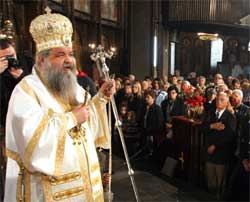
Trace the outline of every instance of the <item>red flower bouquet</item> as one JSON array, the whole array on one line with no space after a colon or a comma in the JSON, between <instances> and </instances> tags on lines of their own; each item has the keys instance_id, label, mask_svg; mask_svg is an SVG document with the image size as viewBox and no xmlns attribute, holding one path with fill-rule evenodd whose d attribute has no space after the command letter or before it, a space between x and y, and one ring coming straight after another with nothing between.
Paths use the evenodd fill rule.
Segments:
<instances>
[{"instance_id":1,"label":"red flower bouquet","mask_svg":"<svg viewBox=\"0 0 250 202\"><path fill-rule=\"evenodd\" d=\"M192 119L195 118L197 118L202 114L203 110L203 105L205 102L207 100L200 95L196 96L193 96L189 98L186 100L187 108L188 117Z\"/></svg>"}]
</instances>

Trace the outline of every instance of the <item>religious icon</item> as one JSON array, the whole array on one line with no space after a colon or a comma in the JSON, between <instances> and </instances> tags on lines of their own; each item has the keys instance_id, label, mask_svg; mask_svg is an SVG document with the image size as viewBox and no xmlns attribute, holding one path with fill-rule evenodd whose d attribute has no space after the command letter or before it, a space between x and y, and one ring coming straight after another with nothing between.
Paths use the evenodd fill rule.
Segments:
<instances>
[{"instance_id":1,"label":"religious icon","mask_svg":"<svg viewBox=\"0 0 250 202\"><path fill-rule=\"evenodd\" d=\"M101 0L101 16L102 18L114 21L117 21L117 0Z\"/></svg>"},{"instance_id":2,"label":"religious icon","mask_svg":"<svg viewBox=\"0 0 250 202\"><path fill-rule=\"evenodd\" d=\"M75 9L86 13L90 13L90 0L74 0L74 7Z\"/></svg>"}]
</instances>

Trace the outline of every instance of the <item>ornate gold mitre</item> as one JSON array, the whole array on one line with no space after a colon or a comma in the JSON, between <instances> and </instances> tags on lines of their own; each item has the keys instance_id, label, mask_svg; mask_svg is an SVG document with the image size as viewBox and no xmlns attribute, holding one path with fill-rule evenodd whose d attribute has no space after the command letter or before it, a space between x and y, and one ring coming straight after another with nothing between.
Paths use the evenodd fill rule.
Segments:
<instances>
[{"instance_id":1,"label":"ornate gold mitre","mask_svg":"<svg viewBox=\"0 0 250 202\"><path fill-rule=\"evenodd\" d=\"M49 7L45 8L46 14L40 15L35 18L31 23L30 28L30 32L36 44L36 51L37 53L42 51L52 49L50 48L63 47L72 47L72 35L73 31L72 24L68 18L60 14L55 13L51 14L51 11Z\"/></svg>"}]
</instances>

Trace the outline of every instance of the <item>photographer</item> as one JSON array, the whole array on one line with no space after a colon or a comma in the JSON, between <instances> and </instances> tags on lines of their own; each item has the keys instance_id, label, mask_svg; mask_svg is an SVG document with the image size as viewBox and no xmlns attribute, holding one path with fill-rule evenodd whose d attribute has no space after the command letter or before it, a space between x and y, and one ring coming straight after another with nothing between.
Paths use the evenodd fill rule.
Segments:
<instances>
[{"instance_id":1,"label":"photographer","mask_svg":"<svg viewBox=\"0 0 250 202\"><path fill-rule=\"evenodd\" d=\"M9 40L4 38L5 39L0 39L0 90L1 94L0 99L0 127L5 127L5 123L8 106L9 99L13 90L16 85L26 74L26 72L17 59L16 51L15 50L13 45Z\"/></svg>"}]
</instances>

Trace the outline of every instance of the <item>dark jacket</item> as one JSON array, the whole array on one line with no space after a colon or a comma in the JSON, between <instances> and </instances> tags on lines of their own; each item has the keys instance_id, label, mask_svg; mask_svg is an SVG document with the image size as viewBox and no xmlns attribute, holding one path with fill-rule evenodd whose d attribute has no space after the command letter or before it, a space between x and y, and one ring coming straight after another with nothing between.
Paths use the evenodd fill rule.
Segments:
<instances>
[{"instance_id":1,"label":"dark jacket","mask_svg":"<svg viewBox=\"0 0 250 202\"><path fill-rule=\"evenodd\" d=\"M17 83L25 76L26 72L22 72L24 73L17 79L13 78L12 76L8 71L4 71L1 75L0 73L0 122L1 126L5 127L6 115L7 113L9 100L13 90Z\"/></svg>"},{"instance_id":2,"label":"dark jacket","mask_svg":"<svg viewBox=\"0 0 250 202\"><path fill-rule=\"evenodd\" d=\"M172 117L175 116L181 116L186 115L186 108L182 99L178 97L177 97L175 101L174 101L167 99L166 99L162 102L161 107L163 113L164 121L167 122L171 122ZM168 109L170 110L168 113Z\"/></svg>"},{"instance_id":3,"label":"dark jacket","mask_svg":"<svg viewBox=\"0 0 250 202\"><path fill-rule=\"evenodd\" d=\"M143 107L143 111L140 124L142 128L144 128L145 135L150 136L154 136L161 135L163 131L164 126L163 117L161 109L158 105L154 104L148 109L148 112L146 118L146 126L144 123L144 118L146 114L147 110L146 105Z\"/></svg>"},{"instance_id":4,"label":"dark jacket","mask_svg":"<svg viewBox=\"0 0 250 202\"><path fill-rule=\"evenodd\" d=\"M77 78L77 80L80 86L81 86L86 90L88 90L92 98L97 92L97 91L94 81L89 77L87 75L81 76L78 75Z\"/></svg>"},{"instance_id":5,"label":"dark jacket","mask_svg":"<svg viewBox=\"0 0 250 202\"><path fill-rule=\"evenodd\" d=\"M136 117L134 118L136 118L136 122L139 123L141 115L143 109L142 109L145 104L145 100L143 96L139 97L139 96L134 95L131 102L130 109L135 112Z\"/></svg>"},{"instance_id":6,"label":"dark jacket","mask_svg":"<svg viewBox=\"0 0 250 202\"><path fill-rule=\"evenodd\" d=\"M250 127L249 129L250 121L250 108L244 104L242 104L237 108L235 110L235 114L237 119L237 123L236 132L235 143L238 145L235 145L236 152L235 155L242 159L245 158L249 159L249 145Z\"/></svg>"},{"instance_id":7,"label":"dark jacket","mask_svg":"<svg viewBox=\"0 0 250 202\"><path fill-rule=\"evenodd\" d=\"M219 120L216 119L215 110L213 110L206 114L206 115L201 126L202 131L205 133L206 141L205 151L207 155L207 161L217 164L226 164L232 156L233 154L233 140L235 136L236 128L236 119L234 115L232 114L227 110L225 110L219 119ZM225 129L220 131L214 129L210 129L210 124L214 123L217 122L221 122L225 125ZM207 148L212 145L215 145L216 148L213 154L208 154L207 152Z\"/></svg>"}]
</instances>

